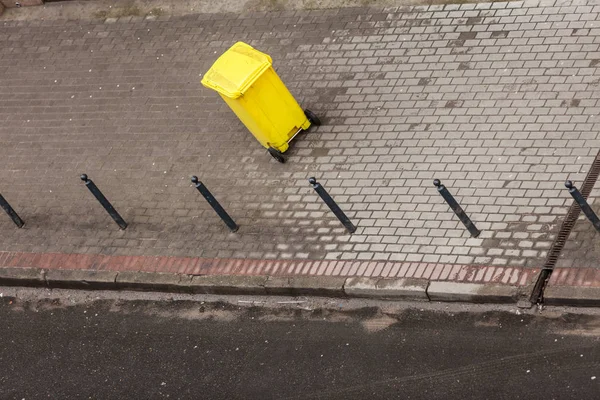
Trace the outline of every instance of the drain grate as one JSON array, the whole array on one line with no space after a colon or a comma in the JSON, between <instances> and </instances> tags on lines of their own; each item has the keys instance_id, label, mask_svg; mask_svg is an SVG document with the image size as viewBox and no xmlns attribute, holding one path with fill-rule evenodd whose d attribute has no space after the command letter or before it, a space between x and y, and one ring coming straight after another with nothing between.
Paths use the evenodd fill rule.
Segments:
<instances>
[{"instance_id":1,"label":"drain grate","mask_svg":"<svg viewBox=\"0 0 600 400\"><path fill-rule=\"evenodd\" d=\"M534 288L531 298L531 303L541 303L543 300L543 292L547 282L552 272L571 232L580 214L581 210L577 203L573 201L554 241L551 246L547 257L537 282ZM580 191L585 199L587 199L600 175L600 150L596 156L580 188Z\"/></svg>"}]
</instances>

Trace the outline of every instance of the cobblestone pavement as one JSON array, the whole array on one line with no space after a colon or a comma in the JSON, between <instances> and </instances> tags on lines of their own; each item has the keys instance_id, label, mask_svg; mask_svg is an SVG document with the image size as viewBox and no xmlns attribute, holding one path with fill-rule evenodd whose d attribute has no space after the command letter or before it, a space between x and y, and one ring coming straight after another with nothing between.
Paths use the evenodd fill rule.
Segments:
<instances>
[{"instance_id":1,"label":"cobblestone pavement","mask_svg":"<svg viewBox=\"0 0 600 400\"><path fill-rule=\"evenodd\" d=\"M20 231L5 217L0 218L0 249L12 251L245 258L379 260L540 267L572 200L562 184L568 178L580 183L599 148L600 7L593 1L510 2L381 9L361 8L244 14L208 14L144 19L131 17L101 21L0 21L0 191L27 222ZM215 93L199 85L201 75L224 50L240 39L272 55L276 69L301 104L321 115L324 125L296 139L286 165L274 162ZM483 233L476 239L470 238L431 184L434 178L442 179ZM241 226L237 234L230 234L189 182L192 174L199 176ZM359 229L350 237L307 184L313 175L327 188ZM78 178L84 171L100 187L131 226L120 232Z\"/></svg>"}]
</instances>

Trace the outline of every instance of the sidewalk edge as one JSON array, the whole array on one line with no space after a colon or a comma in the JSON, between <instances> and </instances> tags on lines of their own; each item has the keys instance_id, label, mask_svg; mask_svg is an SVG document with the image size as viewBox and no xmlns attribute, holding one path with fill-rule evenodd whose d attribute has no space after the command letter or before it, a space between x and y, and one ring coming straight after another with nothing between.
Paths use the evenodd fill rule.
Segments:
<instances>
[{"instance_id":1,"label":"sidewalk edge","mask_svg":"<svg viewBox=\"0 0 600 400\"><path fill-rule=\"evenodd\" d=\"M491 283L482 284L474 283L439 281L432 281L429 285L427 291L428 296L431 301L452 302L485 303L518 303L520 296L520 287L516 286L495 284Z\"/></svg>"},{"instance_id":2,"label":"sidewalk edge","mask_svg":"<svg viewBox=\"0 0 600 400\"><path fill-rule=\"evenodd\" d=\"M492 303L516 303L530 286L522 287L490 283L483 284L400 278L377 278L317 276L282 277L258 275L250 276L228 275L194 275L154 272L75 270L53 270L23 267L0 267L0 285L8 286L40 287L66 289L155 291L200 294L233 295L270 295L342 297L411 301L426 301Z\"/></svg>"},{"instance_id":3,"label":"sidewalk edge","mask_svg":"<svg viewBox=\"0 0 600 400\"><path fill-rule=\"evenodd\" d=\"M570 286L547 286L544 295L544 303L548 305L563 306L575 306L600 307L600 287Z\"/></svg>"}]
</instances>

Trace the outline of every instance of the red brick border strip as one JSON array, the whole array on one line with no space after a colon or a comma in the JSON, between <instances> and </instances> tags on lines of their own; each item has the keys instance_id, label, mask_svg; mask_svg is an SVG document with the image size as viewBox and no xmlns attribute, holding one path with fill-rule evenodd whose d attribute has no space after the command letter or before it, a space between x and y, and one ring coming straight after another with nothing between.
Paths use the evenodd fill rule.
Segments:
<instances>
[{"instance_id":1,"label":"red brick border strip","mask_svg":"<svg viewBox=\"0 0 600 400\"><path fill-rule=\"evenodd\" d=\"M426 279L433 281L446 281L470 283L490 283L502 285L525 286L531 283L536 277L540 270L530 268L503 266L470 265L374 261L295 260L237 259L217 259L182 257L150 256L119 256L84 254L0 252L0 267L29 267L47 269L117 271L165 272L191 275L292 276L315 276L405 278ZM559 278L562 274L557 270L553 277ZM595 282L600 282L597 276Z\"/></svg>"},{"instance_id":2,"label":"red brick border strip","mask_svg":"<svg viewBox=\"0 0 600 400\"><path fill-rule=\"evenodd\" d=\"M548 283L549 286L565 286L588 287L600 288L600 269L588 268L555 268Z\"/></svg>"},{"instance_id":3,"label":"red brick border strip","mask_svg":"<svg viewBox=\"0 0 600 400\"><path fill-rule=\"evenodd\" d=\"M544 303L551 305L576 306L587 306L600 307L600 269L588 268L555 268L544 290Z\"/></svg>"}]
</instances>

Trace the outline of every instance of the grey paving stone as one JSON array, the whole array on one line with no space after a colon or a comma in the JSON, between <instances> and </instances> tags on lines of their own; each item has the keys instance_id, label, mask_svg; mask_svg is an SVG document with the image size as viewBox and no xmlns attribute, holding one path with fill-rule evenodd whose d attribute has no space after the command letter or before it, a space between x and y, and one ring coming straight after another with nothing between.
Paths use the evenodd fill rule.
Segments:
<instances>
[{"instance_id":1,"label":"grey paving stone","mask_svg":"<svg viewBox=\"0 0 600 400\"><path fill-rule=\"evenodd\" d=\"M0 63L0 173L3 194L28 222L25 230L14 230L6 218L0 219L0 249L10 250L225 257L363 259L514 265L540 266L552 233L557 231L569 202L559 185L566 177L581 182L597 147L598 115L599 29L591 26L596 4L555 8L552 3L526 1L428 7L411 15L398 9L388 26L388 16L364 7L349 12L315 15L306 10L267 19L268 14L229 14L149 19L134 18L96 23L78 20L76 24L29 22L0 24ZM323 117L324 125L298 137L290 151L287 165L275 164L216 94L198 83L217 56L237 40L244 40L272 55L276 69L301 104ZM430 183L440 178L484 230L481 239L473 242ZM335 218L305 182L311 174L318 178L361 229L350 241ZM240 225L238 234L231 234L188 182L191 174L198 174ZM84 172L90 175L131 226L120 232L77 179ZM578 242L585 249L592 232L577 222ZM584 268L593 260L578 255L577 247L569 253ZM533 243L526 253L513 251L520 240Z\"/></svg>"}]
</instances>

